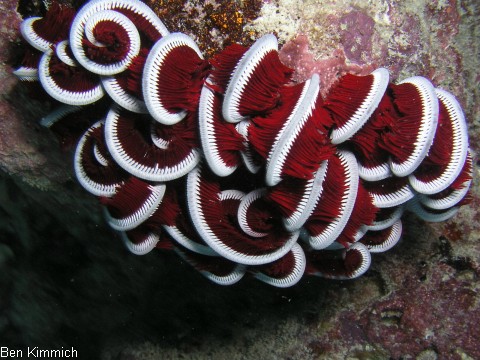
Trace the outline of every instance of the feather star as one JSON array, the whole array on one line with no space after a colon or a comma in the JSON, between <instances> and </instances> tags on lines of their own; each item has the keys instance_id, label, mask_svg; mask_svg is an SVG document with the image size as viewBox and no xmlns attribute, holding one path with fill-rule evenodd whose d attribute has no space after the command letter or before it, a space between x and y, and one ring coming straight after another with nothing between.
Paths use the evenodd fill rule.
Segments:
<instances>
[{"instance_id":1,"label":"feather star","mask_svg":"<svg viewBox=\"0 0 480 360\"><path fill-rule=\"evenodd\" d=\"M453 216L460 206L467 203L472 174L472 163L464 114L453 94L434 87L428 79L417 76L395 83L390 82L388 69L380 68L366 76L344 75L323 98L320 93L318 73L303 83L292 82L293 71L279 60L277 38L266 34L248 48L235 43L207 60L193 40L185 34L169 32L152 10L139 0L90 0L78 11L54 1L45 16L25 19L20 30L29 47L29 56L14 73L23 81L39 81L46 93L62 105L44 120L43 124L52 128L72 117L86 117L84 110L109 98L108 111L95 113L89 127L77 140L74 169L79 182L86 190L99 198L107 221L132 253L142 255L156 248L172 250L216 284L231 285L248 274L268 284L279 287L293 286L306 274L335 279L352 279L364 274L372 263L371 254L390 250L401 239L403 211L411 211L426 221L443 221Z\"/></svg>"}]
</instances>

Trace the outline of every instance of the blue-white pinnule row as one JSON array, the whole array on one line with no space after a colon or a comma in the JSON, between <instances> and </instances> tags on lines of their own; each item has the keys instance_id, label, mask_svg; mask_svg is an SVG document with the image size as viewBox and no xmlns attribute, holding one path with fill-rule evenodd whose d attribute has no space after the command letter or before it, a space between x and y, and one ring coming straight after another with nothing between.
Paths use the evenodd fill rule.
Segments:
<instances>
[{"instance_id":1,"label":"blue-white pinnule row","mask_svg":"<svg viewBox=\"0 0 480 360\"><path fill-rule=\"evenodd\" d=\"M105 124L105 136L106 144L110 153L117 164L131 174L141 179L150 181L163 182L173 180L181 177L187 174L197 165L200 160L200 153L198 149L191 148L189 155L173 166L163 166L157 163L153 165L146 165L135 159L126 151L118 136L118 127L120 119L120 111L118 107L113 107L108 113Z\"/></svg>"},{"instance_id":2,"label":"blue-white pinnule row","mask_svg":"<svg viewBox=\"0 0 480 360\"><path fill-rule=\"evenodd\" d=\"M62 62L71 67L76 67L79 65L77 61L73 58L72 58L68 52L69 46L69 42L68 40L64 40L59 42L55 45L55 53L56 55Z\"/></svg>"},{"instance_id":3,"label":"blue-white pinnule row","mask_svg":"<svg viewBox=\"0 0 480 360\"><path fill-rule=\"evenodd\" d=\"M391 213L390 212L389 216L382 220L376 220L370 225L365 225L366 229L369 230L374 231L378 231L386 229L390 227L401 218L405 209L405 205L402 205L395 207Z\"/></svg>"},{"instance_id":4,"label":"blue-white pinnule row","mask_svg":"<svg viewBox=\"0 0 480 360\"><path fill-rule=\"evenodd\" d=\"M33 47L41 52L45 52L49 51L54 44L38 35L36 31L34 30L33 25L35 22L42 19L42 17L31 17L22 21L20 25L20 31L24 39Z\"/></svg>"},{"instance_id":5,"label":"blue-white pinnule row","mask_svg":"<svg viewBox=\"0 0 480 360\"><path fill-rule=\"evenodd\" d=\"M158 208L163 198L166 188L165 184L158 184L154 185L146 185L150 191L150 194L140 207L131 214L122 218L116 218L112 216L106 208L104 210L106 219L108 223L114 230L123 231L131 230L137 227L148 219Z\"/></svg>"},{"instance_id":6,"label":"blue-white pinnule row","mask_svg":"<svg viewBox=\"0 0 480 360\"><path fill-rule=\"evenodd\" d=\"M205 277L211 281L220 285L231 285L237 282L242 279L246 272L247 268L245 265L240 264L236 264L232 271L226 275L218 275L208 271L204 270L199 270Z\"/></svg>"},{"instance_id":7,"label":"blue-white pinnule row","mask_svg":"<svg viewBox=\"0 0 480 360\"><path fill-rule=\"evenodd\" d=\"M432 211L424 207L418 197L414 197L413 199L408 202L407 206L408 210L412 211L414 213L420 218L425 221L430 222L442 222L447 220L452 217L458 212L459 208L458 206L451 207L442 212Z\"/></svg>"},{"instance_id":8,"label":"blue-white pinnule row","mask_svg":"<svg viewBox=\"0 0 480 360\"><path fill-rule=\"evenodd\" d=\"M95 160L102 166L104 166L104 167L109 165L109 161L107 159L101 152L99 148L98 144L95 144L93 150Z\"/></svg>"},{"instance_id":9,"label":"blue-white pinnule row","mask_svg":"<svg viewBox=\"0 0 480 360\"><path fill-rule=\"evenodd\" d=\"M247 218L247 213L249 209L253 202L265 196L266 192L266 188L259 188L261 189L256 189L246 194L240 199L240 203L238 208L237 217L238 223L243 232L252 237L256 238L263 237L268 235L268 233L255 231L256 230L252 229Z\"/></svg>"},{"instance_id":10,"label":"blue-white pinnule row","mask_svg":"<svg viewBox=\"0 0 480 360\"><path fill-rule=\"evenodd\" d=\"M429 208L433 210L446 210L455 206L466 196L469 190L472 180L468 180L462 185L460 189L454 190L449 194L442 198L433 198L427 195L422 194L418 194L417 196L422 204Z\"/></svg>"},{"instance_id":11,"label":"blue-white pinnule row","mask_svg":"<svg viewBox=\"0 0 480 360\"><path fill-rule=\"evenodd\" d=\"M252 148L248 140L248 129L251 123L249 120L243 120L239 122L235 125L236 131L242 136L244 140L243 144L245 149L240 152L243 162L248 171L255 174L261 169L261 165L255 162Z\"/></svg>"},{"instance_id":12,"label":"blue-white pinnule row","mask_svg":"<svg viewBox=\"0 0 480 360\"><path fill-rule=\"evenodd\" d=\"M25 66L21 66L12 72L19 80L29 82L39 81L38 72L38 68L33 68Z\"/></svg>"},{"instance_id":13,"label":"blue-white pinnule row","mask_svg":"<svg viewBox=\"0 0 480 360\"><path fill-rule=\"evenodd\" d=\"M102 85L105 91L112 99L116 103L122 107L132 112L143 114L149 113L144 102L144 101L133 95L127 92L119 83L115 76L101 76Z\"/></svg>"},{"instance_id":14,"label":"blue-white pinnule row","mask_svg":"<svg viewBox=\"0 0 480 360\"><path fill-rule=\"evenodd\" d=\"M288 217L283 219L283 224L287 231L293 231L298 230L305 224L317 205L322 193L323 188L322 184L326 176L328 167L328 160L324 160L312 179L308 180L305 188L302 194L302 197L294 212Z\"/></svg>"},{"instance_id":15,"label":"blue-white pinnule row","mask_svg":"<svg viewBox=\"0 0 480 360\"><path fill-rule=\"evenodd\" d=\"M171 236L174 240L185 248L195 253L208 256L217 256L219 255L208 246L197 242L191 239L182 232L177 226L173 225L163 225L164 230Z\"/></svg>"},{"instance_id":16,"label":"blue-white pinnule row","mask_svg":"<svg viewBox=\"0 0 480 360\"><path fill-rule=\"evenodd\" d=\"M318 74L313 74L311 78L305 82L300 96L292 112L283 124L281 129L277 134L273 145L268 155L265 180L268 186L273 186L277 184L281 181L281 177L282 169L287 159L290 150L295 140L297 139L306 123L310 118L315 107L320 88L319 79Z\"/></svg>"},{"instance_id":17,"label":"blue-white pinnule row","mask_svg":"<svg viewBox=\"0 0 480 360\"><path fill-rule=\"evenodd\" d=\"M50 127L58 121L67 116L76 112L80 111L82 108L81 106L75 106L64 104L56 108L40 120L40 124L45 127L49 128Z\"/></svg>"},{"instance_id":18,"label":"blue-white pinnule row","mask_svg":"<svg viewBox=\"0 0 480 360\"><path fill-rule=\"evenodd\" d=\"M243 278L246 272L247 268L245 265L239 264L235 264L230 272L224 275L218 275L211 272L207 270L199 270L206 278L215 283L221 285L232 285L236 283ZM185 252L178 248L175 248L176 253L182 258L193 266L199 268L198 265L193 259L185 254Z\"/></svg>"},{"instance_id":19,"label":"blue-white pinnule row","mask_svg":"<svg viewBox=\"0 0 480 360\"><path fill-rule=\"evenodd\" d=\"M468 150L468 136L467 127L464 115L460 105L453 95L441 89L435 89L436 96L440 102L444 105L448 112L446 119L450 122L453 131L452 138L452 149L448 163L440 176L429 181L423 181L417 177L414 173L409 176L409 181L414 190L422 194L431 195L442 191L451 185L460 174L467 158ZM437 141L446 141L440 139Z\"/></svg>"},{"instance_id":20,"label":"blue-white pinnule row","mask_svg":"<svg viewBox=\"0 0 480 360\"><path fill-rule=\"evenodd\" d=\"M373 82L366 97L365 98L362 103L352 116L342 126L332 130L331 139L333 144L339 144L349 139L365 124L379 104L386 90L389 83L389 73L387 69L383 68L379 68L370 73L373 78Z\"/></svg>"},{"instance_id":21,"label":"blue-white pinnule row","mask_svg":"<svg viewBox=\"0 0 480 360\"><path fill-rule=\"evenodd\" d=\"M222 113L226 121L233 123L237 123L242 120L248 119L242 115L239 110L240 100L251 77L256 67L262 60L269 51L278 51L278 43L276 38L273 34L268 34L259 39L245 52L236 66L227 86L224 96L224 100L222 106Z\"/></svg>"},{"instance_id":22,"label":"blue-white pinnule row","mask_svg":"<svg viewBox=\"0 0 480 360\"><path fill-rule=\"evenodd\" d=\"M306 267L306 259L305 254L301 246L297 242L290 250L294 259L294 264L292 269L285 276L281 277L273 277L266 274L260 271L254 273L254 277L270 285L277 287L283 288L290 287L298 283L304 274Z\"/></svg>"},{"instance_id":23,"label":"blue-white pinnule row","mask_svg":"<svg viewBox=\"0 0 480 360\"><path fill-rule=\"evenodd\" d=\"M405 160L400 163L390 160L390 166L393 173L399 177L409 176L420 164L426 156L433 141L438 122L439 108L437 97L433 86L430 81L423 77L415 76L403 80L398 84L410 84L414 86L419 93L421 100L422 116L420 128L418 130L412 154Z\"/></svg>"},{"instance_id":24,"label":"blue-white pinnule row","mask_svg":"<svg viewBox=\"0 0 480 360\"><path fill-rule=\"evenodd\" d=\"M380 244L374 245L367 245L368 250L372 253L379 253L387 251L394 247L397 244L401 237L403 227L402 222L399 218L390 226L390 230L388 235L386 239Z\"/></svg>"},{"instance_id":25,"label":"blue-white pinnule row","mask_svg":"<svg viewBox=\"0 0 480 360\"><path fill-rule=\"evenodd\" d=\"M200 59L203 59L203 55L194 41L187 35L180 33L171 33L155 43L148 56L143 70L142 85L144 100L149 113L157 121L166 125L172 125L177 123L183 119L187 114L187 110L181 110L177 112L172 112L165 108L162 99L162 95L158 91L158 85L162 80L160 73L164 62L168 55L174 48L182 46L187 46L194 50Z\"/></svg>"},{"instance_id":26,"label":"blue-white pinnule row","mask_svg":"<svg viewBox=\"0 0 480 360\"><path fill-rule=\"evenodd\" d=\"M383 180L389 177L393 176L388 162L387 162L371 167L363 166L362 164L358 164L359 172L359 176L362 180L373 182Z\"/></svg>"},{"instance_id":27,"label":"blue-white pinnule row","mask_svg":"<svg viewBox=\"0 0 480 360\"><path fill-rule=\"evenodd\" d=\"M93 180L88 175L84 167L84 151L94 151L94 149L86 149L85 147L87 139L90 137L93 130L104 126L104 120L100 120L93 125L83 134L78 143L75 151L74 160L74 168L77 179L79 182L87 191L96 196L112 197L117 191L118 187L124 183L122 182L106 185ZM99 166L108 166L109 164L99 162Z\"/></svg>"},{"instance_id":28,"label":"blue-white pinnule row","mask_svg":"<svg viewBox=\"0 0 480 360\"><path fill-rule=\"evenodd\" d=\"M141 45L139 33L135 26L126 16L115 10L127 10L141 16L146 21L152 25L162 37L169 33L161 21L149 7L139 0L116 0L112 1L104 0L91 0L82 7L75 17L70 29L70 42L72 51L76 59L83 67L92 72L101 75L112 75L117 74L125 70L129 65L132 59L138 54ZM130 48L126 57L118 62L109 64L101 64L89 59L85 52L83 42L85 38L90 39L90 41L100 47L104 46L95 40L93 34L93 30L97 21L104 21L108 19L110 21L116 22L124 28L128 34L130 42Z\"/></svg>"},{"instance_id":29,"label":"blue-white pinnule row","mask_svg":"<svg viewBox=\"0 0 480 360\"><path fill-rule=\"evenodd\" d=\"M49 50L42 55L38 67L38 73L39 79L45 91L53 98L65 104L81 106L93 103L101 99L104 95L104 91L99 80L97 85L89 89L73 91L62 88L57 82L55 78L55 74L50 73L50 63L53 56L57 56L55 52L51 50ZM60 60L65 63L65 66L71 66L72 62L76 68L76 62L65 53Z\"/></svg>"},{"instance_id":30,"label":"blue-white pinnule row","mask_svg":"<svg viewBox=\"0 0 480 360\"><path fill-rule=\"evenodd\" d=\"M132 242L125 231L120 231L119 234L121 238L128 250L132 253L136 255L144 255L148 253L154 249L159 241L160 241L160 237L158 233L153 232L149 232L146 236L141 242L137 243Z\"/></svg>"},{"instance_id":31,"label":"blue-white pinnule row","mask_svg":"<svg viewBox=\"0 0 480 360\"><path fill-rule=\"evenodd\" d=\"M415 194L410 187L408 183L404 183L399 188L392 192L388 193L380 193L370 192L373 199L373 203L376 207L381 208L389 208L399 206L405 203L411 199L415 196Z\"/></svg>"},{"instance_id":32,"label":"blue-white pinnule row","mask_svg":"<svg viewBox=\"0 0 480 360\"><path fill-rule=\"evenodd\" d=\"M370 252L366 246L359 242L351 244L349 248L342 250L344 259L350 251L356 252L360 255L361 259L360 264L353 272L347 275L341 275L329 273L316 272L312 274L315 275L320 276L331 279L344 280L356 278L364 274L369 268L371 264L371 256Z\"/></svg>"},{"instance_id":33,"label":"blue-white pinnule row","mask_svg":"<svg viewBox=\"0 0 480 360\"><path fill-rule=\"evenodd\" d=\"M134 23L124 15L116 11L108 10L92 13L83 24L83 32L75 32L79 23L76 18L72 26L72 30L70 39L72 51L77 59L83 67L92 72L101 75L112 75L117 74L126 70L133 60L139 53L141 45L140 36ZM97 24L105 21L114 22L121 26L125 31L128 37L129 43L129 48L127 53L123 59L115 63L103 64L90 59L85 52L83 42L85 39L95 46L100 47L105 47L105 45L95 39L95 28Z\"/></svg>"},{"instance_id":34,"label":"blue-white pinnule row","mask_svg":"<svg viewBox=\"0 0 480 360\"><path fill-rule=\"evenodd\" d=\"M302 233L302 237L315 249L324 249L331 245L339 236L345 227L352 213L358 189L359 180L357 162L355 156L351 153L347 151L338 151L337 154L346 177L345 194L338 194L338 196L342 196L341 207L339 210L339 215L319 234L313 236L304 231ZM328 168L326 176L328 178Z\"/></svg>"},{"instance_id":35,"label":"blue-white pinnule row","mask_svg":"<svg viewBox=\"0 0 480 360\"><path fill-rule=\"evenodd\" d=\"M220 120L217 113L218 107L215 103L217 100L213 91L209 86L205 84L201 91L199 104L198 119L198 124L201 142L205 158L210 169L218 176L223 177L230 175L237 169L238 165L230 166L225 164L220 154L219 145L215 130L215 122ZM206 79L206 84L212 82L210 77Z\"/></svg>"},{"instance_id":36,"label":"blue-white pinnule row","mask_svg":"<svg viewBox=\"0 0 480 360\"><path fill-rule=\"evenodd\" d=\"M201 166L198 166L189 173L187 179L187 199L190 216L195 228L204 241L216 252L222 256L232 261L246 265L260 265L270 263L281 258L288 253L297 240L299 233L298 231L290 233L288 238L282 246L269 252L262 254L248 254L240 252L233 248L215 233L205 215L203 208L202 197L200 187L203 180ZM208 206L214 206L213 204Z\"/></svg>"},{"instance_id":37,"label":"blue-white pinnule row","mask_svg":"<svg viewBox=\"0 0 480 360\"><path fill-rule=\"evenodd\" d=\"M418 194L406 204L406 208L414 213L423 220L429 222L442 222L447 220L454 216L459 211L459 203L467 196L471 182L472 172L471 167L466 166L472 162L472 157L469 151L467 149L467 155L461 172L460 177L465 176L465 181L451 189L444 194L441 191L437 194Z\"/></svg>"}]
</instances>

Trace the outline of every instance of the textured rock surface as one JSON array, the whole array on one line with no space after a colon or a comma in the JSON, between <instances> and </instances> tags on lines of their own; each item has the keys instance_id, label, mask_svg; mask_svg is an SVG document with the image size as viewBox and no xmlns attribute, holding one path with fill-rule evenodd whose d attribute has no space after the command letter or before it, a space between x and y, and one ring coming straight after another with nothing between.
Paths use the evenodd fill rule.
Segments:
<instances>
[{"instance_id":1,"label":"textured rock surface","mask_svg":"<svg viewBox=\"0 0 480 360\"><path fill-rule=\"evenodd\" d=\"M412 217L405 219L406 232L401 243L391 251L373 257L373 264L366 276L351 282L336 282L308 277L293 289L277 290L248 279L233 287L225 288L210 283L175 256L160 252L141 257L130 255L105 227L95 200L76 185L71 173L71 154L60 152L54 139L36 120L48 112L50 104L29 100L24 89L9 73L19 45L17 1L9 0L0 4L1 79L0 128L0 338L5 346L75 346L83 358L124 359L186 358L341 359L471 359L480 358L478 324L480 320L480 246L478 166L474 161L473 202L448 223L435 225L426 224ZM314 71L320 71L325 92L338 75L346 72L365 73L376 67L387 67L394 78L422 75L455 94L464 107L469 122L471 147L478 152L480 114L479 63L480 9L475 1L381 1L368 5L363 1L265 1L256 21L257 2L239 2L239 8L224 8L206 0L206 9L197 1L156 1L171 30L196 32L196 39L216 38L203 47L208 50L225 42L242 39L245 43L265 33L275 32L283 45L282 59L297 70L297 79L304 79ZM196 30L189 14L202 14L202 24L210 25ZM21 1L22 12L34 11L40 2ZM244 31L229 19L241 21Z\"/></svg>"}]
</instances>

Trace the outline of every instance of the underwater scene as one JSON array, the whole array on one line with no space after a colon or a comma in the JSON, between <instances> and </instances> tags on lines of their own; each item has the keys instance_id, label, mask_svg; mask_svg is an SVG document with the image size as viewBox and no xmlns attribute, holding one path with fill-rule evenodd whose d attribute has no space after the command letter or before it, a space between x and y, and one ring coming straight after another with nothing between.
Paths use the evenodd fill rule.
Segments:
<instances>
[{"instance_id":1,"label":"underwater scene","mask_svg":"<svg viewBox=\"0 0 480 360\"><path fill-rule=\"evenodd\" d=\"M480 5L475 0L337 1L245 0L4 0L1 7L0 193L0 358L68 358L114 360L191 359L480 359L480 226L477 143L480 120Z\"/></svg>"}]
</instances>

